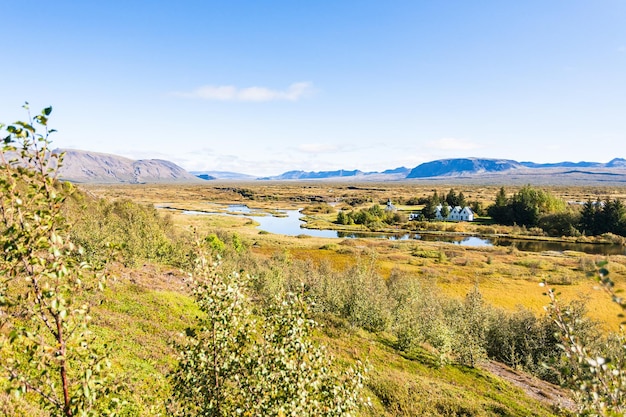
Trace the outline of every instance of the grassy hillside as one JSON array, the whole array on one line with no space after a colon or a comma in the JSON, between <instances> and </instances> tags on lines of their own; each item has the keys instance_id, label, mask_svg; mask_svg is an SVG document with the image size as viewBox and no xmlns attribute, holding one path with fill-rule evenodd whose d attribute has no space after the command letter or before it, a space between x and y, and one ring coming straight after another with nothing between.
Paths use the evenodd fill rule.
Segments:
<instances>
[{"instance_id":1,"label":"grassy hillside","mask_svg":"<svg viewBox=\"0 0 626 417\"><path fill-rule=\"evenodd\" d=\"M393 337L387 334L376 334L354 328L344 321L331 317L321 317L324 327L318 332L317 339L328 346L333 354L347 365L358 359L369 361L371 369L364 394L371 399L371 407L362 407L359 416L546 416L561 415L558 410L530 398L520 389L484 370L455 365L438 366L436 356L422 349L410 354L402 354L395 349ZM165 415L164 405L171 394L171 387L167 377L173 366L171 342L192 323L199 310L184 292L180 276L175 272L148 265L138 270L123 270L116 282L110 285L105 294L106 301L94 311L96 328L101 339L111 341L114 372L125 382L124 399L129 403L123 407L125 415Z\"/></svg>"},{"instance_id":2,"label":"grassy hillside","mask_svg":"<svg viewBox=\"0 0 626 417\"><path fill-rule=\"evenodd\" d=\"M319 239L273 235L255 230L255 219L181 215L181 210L203 210L208 202L243 202L270 210L305 207L322 224L332 222L333 202L361 209L391 198L408 203L434 190L372 184L331 187L231 184L213 186L92 188L90 193L74 190L71 184L57 182L54 176L63 156L47 152L49 107L29 121L8 126L0 166L0 245L4 252L0 262L0 390L0 415L15 416L107 415L138 416L170 415L177 410L196 410L196 400L235 410L237 415L250 415L258 401L281 417L289 410L351 410L352 395L360 385L359 370L349 382L338 373L364 361L369 371L357 416L565 416L561 390L521 372L525 370L548 381L563 381L566 365L585 381L594 381L590 368L617 383L625 382L623 368L610 368L624 363L623 338L606 334L616 323L616 312L606 308L606 295L592 290L597 257L575 252L524 253L506 248L462 248L443 243L365 239ZM551 305L551 318L540 313L542 280L559 290L570 304ZM483 225L411 223L411 231L425 227L439 231L487 233ZM558 344L572 342L586 346L588 367L565 359ZM336 360L327 363L324 352L310 344L306 313L323 325L311 335L316 342L326 344ZM619 255L610 258L611 277L620 287L626 278L626 257ZM474 186L465 193L481 203L489 199L494 188ZM559 190L581 202L598 190ZM528 234L534 231L514 226L504 229L488 226L492 233ZM557 325L575 337L562 339ZM207 384L209 399L195 388ZM165 208L176 208L175 215L164 215ZM615 358L607 369L602 358ZM597 322L584 316L589 308ZM623 196L623 189L609 194ZM615 410L621 409L619 393Z\"/></svg>"}]
</instances>

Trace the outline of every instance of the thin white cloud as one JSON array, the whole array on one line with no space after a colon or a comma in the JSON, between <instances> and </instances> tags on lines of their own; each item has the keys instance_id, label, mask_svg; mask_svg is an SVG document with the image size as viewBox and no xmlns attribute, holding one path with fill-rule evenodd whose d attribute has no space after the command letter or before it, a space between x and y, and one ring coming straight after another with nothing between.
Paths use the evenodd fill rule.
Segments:
<instances>
[{"instance_id":1,"label":"thin white cloud","mask_svg":"<svg viewBox=\"0 0 626 417\"><path fill-rule=\"evenodd\" d=\"M334 154L345 153L356 154L369 151L372 152L377 152L378 148L382 152L390 149L394 146L385 144L354 144L359 142L357 139L348 143L338 143L334 144L324 143L307 143L289 148L293 151L311 154Z\"/></svg>"},{"instance_id":2,"label":"thin white cloud","mask_svg":"<svg viewBox=\"0 0 626 417\"><path fill-rule=\"evenodd\" d=\"M256 102L279 101L297 101L312 94L313 92L313 85L309 82L299 82L291 84L286 90L273 90L269 88L256 86L243 88L239 88L234 86L217 86L209 85L200 87L190 92L177 92L173 94L179 97L197 99L223 101Z\"/></svg>"},{"instance_id":3,"label":"thin white cloud","mask_svg":"<svg viewBox=\"0 0 626 417\"><path fill-rule=\"evenodd\" d=\"M622 53L626 52L626 46L623 45L617 48L618 53L619 52Z\"/></svg>"},{"instance_id":4,"label":"thin white cloud","mask_svg":"<svg viewBox=\"0 0 626 417\"><path fill-rule=\"evenodd\" d=\"M297 147L297 150L301 152L308 153L316 154L321 153L330 153L339 151L338 146L330 144L314 143L309 144L303 144Z\"/></svg>"},{"instance_id":5,"label":"thin white cloud","mask_svg":"<svg viewBox=\"0 0 626 417\"><path fill-rule=\"evenodd\" d=\"M443 138L430 142L429 145L432 148L443 150L455 150L464 151L476 149L481 148L477 143L472 142L465 139L451 138Z\"/></svg>"}]
</instances>

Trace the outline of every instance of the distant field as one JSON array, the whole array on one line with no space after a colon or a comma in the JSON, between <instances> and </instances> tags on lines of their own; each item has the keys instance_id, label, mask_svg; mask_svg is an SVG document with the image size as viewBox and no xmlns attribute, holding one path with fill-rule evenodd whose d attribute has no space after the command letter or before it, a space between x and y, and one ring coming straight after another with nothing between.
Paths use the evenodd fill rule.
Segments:
<instances>
[{"instance_id":1,"label":"distant field","mask_svg":"<svg viewBox=\"0 0 626 417\"><path fill-rule=\"evenodd\" d=\"M118 198L127 197L148 203L161 203L165 201L194 202L200 203L208 201L231 202L247 202L255 206L267 206L281 202L281 208L287 208L301 206L303 202L310 202L320 198L326 201L341 200L352 198L368 198L374 201L400 200L431 195L435 191L446 194L452 187L456 192L463 192L467 199L491 204L498 190L503 186L510 195L527 183L516 185L508 185L500 182L490 185L479 185L461 181L460 182L431 181L421 181L349 183L331 182L251 181L247 182L229 181L208 181L202 184L176 185L161 184L121 185L94 185L82 184L81 187L99 194ZM608 197L626 199L626 184L583 185L579 186L540 186L566 201L585 201L590 198L594 199Z\"/></svg>"}]
</instances>

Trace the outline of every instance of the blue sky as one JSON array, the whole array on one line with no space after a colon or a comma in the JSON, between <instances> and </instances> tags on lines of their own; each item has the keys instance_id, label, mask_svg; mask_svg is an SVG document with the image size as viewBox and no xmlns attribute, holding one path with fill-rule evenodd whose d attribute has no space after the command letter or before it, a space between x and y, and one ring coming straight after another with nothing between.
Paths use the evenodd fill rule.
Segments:
<instances>
[{"instance_id":1,"label":"blue sky","mask_svg":"<svg viewBox=\"0 0 626 417\"><path fill-rule=\"evenodd\" d=\"M415 166L436 159L472 156L548 162L589 160L603 162L626 155L626 0L424 1L319 0L315 1L55 1L3 0L0 6L4 32L0 38L0 122L11 122L24 117L20 104L28 100L34 110L53 105L54 146L118 154L136 159L157 158L170 160L189 170L222 170L271 176L292 169L310 170L359 169L366 171Z\"/></svg>"}]
</instances>

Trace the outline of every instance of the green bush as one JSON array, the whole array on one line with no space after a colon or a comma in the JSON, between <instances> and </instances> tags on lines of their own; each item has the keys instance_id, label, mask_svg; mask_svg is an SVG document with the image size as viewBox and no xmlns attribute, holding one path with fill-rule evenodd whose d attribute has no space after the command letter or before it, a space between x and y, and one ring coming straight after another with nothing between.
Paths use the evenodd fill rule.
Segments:
<instances>
[{"instance_id":1,"label":"green bush","mask_svg":"<svg viewBox=\"0 0 626 417\"><path fill-rule=\"evenodd\" d=\"M487 353L489 357L514 368L521 368L553 383L560 383L559 376L554 367L547 367L546 364L556 364L560 358L559 342L556 336L557 328L553 322L546 317L538 317L526 309L520 308L515 312L511 313L502 311L494 311L491 316L486 337L487 341Z\"/></svg>"},{"instance_id":2,"label":"green bush","mask_svg":"<svg viewBox=\"0 0 626 417\"><path fill-rule=\"evenodd\" d=\"M549 316L558 329L559 346L563 353L563 363L560 370L565 382L571 389L577 402L579 415L623 416L626 412L626 338L623 333L611 334L607 337L602 337L598 330L598 326L584 317L584 309L579 304L565 306L560 303L553 289L548 288L547 294L550 300L547 310ZM626 312L626 302L614 289L614 282L608 277L609 273L603 262L598 265L597 276L599 283L606 291L614 302Z\"/></svg>"},{"instance_id":3,"label":"green bush","mask_svg":"<svg viewBox=\"0 0 626 417\"><path fill-rule=\"evenodd\" d=\"M93 259L98 259L102 262L117 256L126 266L136 266L148 261L152 261L182 267L190 264L189 241L175 232L173 224L168 216L161 216L154 207L138 204L128 199L113 201L102 199L95 201L83 195L78 195L67 208L67 215L72 217L74 223L71 231L73 239L83 247L87 256Z\"/></svg>"},{"instance_id":4,"label":"green bush","mask_svg":"<svg viewBox=\"0 0 626 417\"><path fill-rule=\"evenodd\" d=\"M363 386L364 370L362 366L342 372L337 371L325 348L312 342L311 333L316 323L308 317L305 305L301 298L291 293L276 298L260 316L253 316L254 309L246 288L246 279L236 274L225 276L219 275L205 257L200 254L194 273L193 289L196 302L205 315L199 319L197 325L186 330L186 338L177 345L179 364L173 376L176 397L170 406L171 413L184 416L206 415L211 416L253 415L264 416L352 416L361 403L360 392Z\"/></svg>"}]
</instances>

